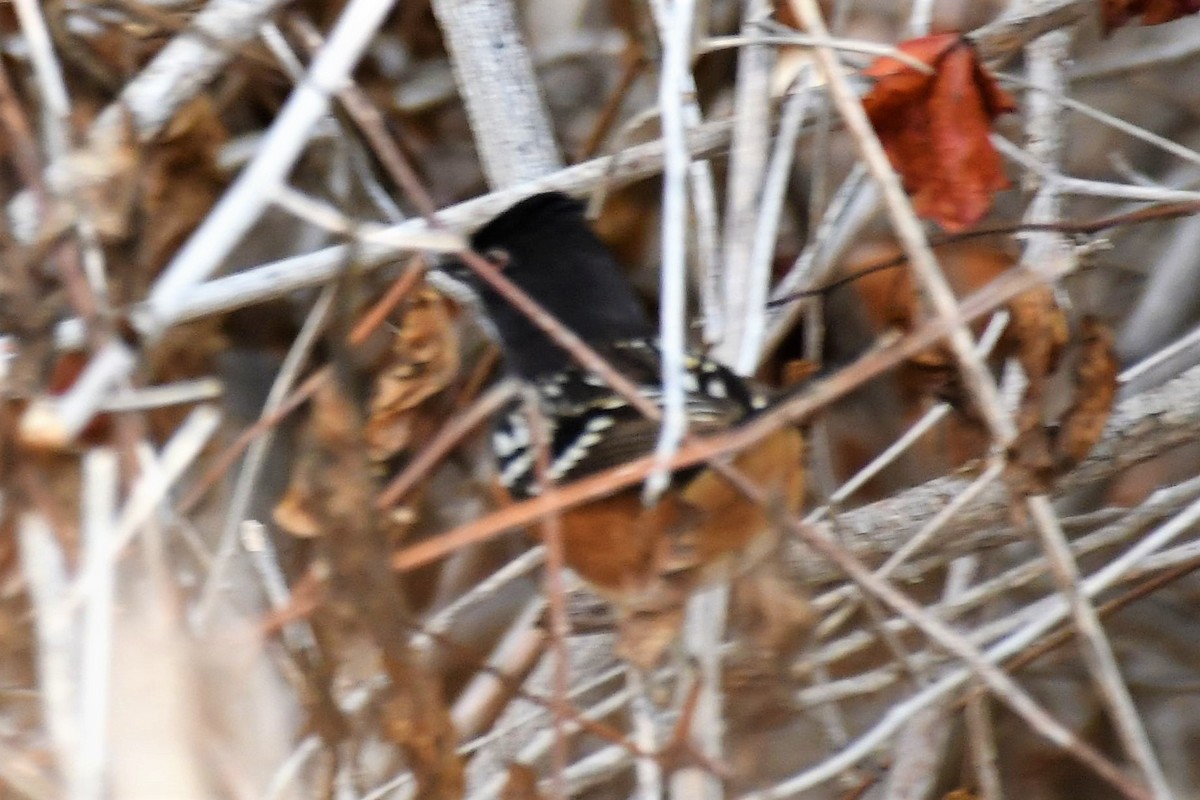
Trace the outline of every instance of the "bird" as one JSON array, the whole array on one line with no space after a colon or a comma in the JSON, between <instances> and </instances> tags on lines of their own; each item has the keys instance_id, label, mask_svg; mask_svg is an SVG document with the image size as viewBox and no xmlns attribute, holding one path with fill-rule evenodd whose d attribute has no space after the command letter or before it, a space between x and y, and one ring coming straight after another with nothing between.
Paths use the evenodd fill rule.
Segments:
<instances>
[{"instance_id":1,"label":"bird","mask_svg":"<svg viewBox=\"0 0 1200 800\"><path fill-rule=\"evenodd\" d=\"M777 513L797 514L804 500L804 440L800 428L785 426L733 457L730 463L771 499L770 509L751 501L718 471L705 464L672 472L669 487L649 504L637 485L560 512L560 529L565 563L616 610L619 655L640 666L654 666L676 640L688 596L715 581L732 579L768 559L779 543ZM653 322L614 255L587 224L582 203L560 192L546 192L523 199L480 227L470 237L471 247L631 381L646 399L662 408L662 352ZM529 414L518 401L499 414L490 436L498 484L511 501L539 496L543 480L562 485L654 452L661 423L648 418L596 374L575 362L564 349L482 278L469 279L497 336L508 370L530 388L546 427L547 454L541 471ZM685 352L684 385L689 434L716 434L746 423L772 405L773 393L762 384L738 374L699 350Z\"/></svg>"}]
</instances>

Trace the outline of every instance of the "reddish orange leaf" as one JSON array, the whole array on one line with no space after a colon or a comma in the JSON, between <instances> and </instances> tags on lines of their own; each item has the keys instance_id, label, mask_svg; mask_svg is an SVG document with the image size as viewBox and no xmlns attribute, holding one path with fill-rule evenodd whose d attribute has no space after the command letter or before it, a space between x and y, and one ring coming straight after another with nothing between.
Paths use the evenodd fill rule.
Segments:
<instances>
[{"instance_id":1,"label":"reddish orange leaf","mask_svg":"<svg viewBox=\"0 0 1200 800\"><path fill-rule=\"evenodd\" d=\"M950 231L959 231L979 221L990 209L992 192L1009 187L1000 158L988 140L992 121L1002 113L1017 110L1014 99L999 87L979 63L972 45L957 34L941 34L902 42L898 49L933 68L929 75L891 57L878 58L865 73L878 81L863 100L865 109L893 165L913 199L915 210Z\"/></svg>"},{"instance_id":2,"label":"reddish orange leaf","mask_svg":"<svg viewBox=\"0 0 1200 800\"><path fill-rule=\"evenodd\" d=\"M1129 22L1133 17L1141 16L1141 25L1153 25L1162 24L1184 16L1200 12L1200 0L1103 0L1102 7L1103 25L1106 33Z\"/></svg>"}]
</instances>

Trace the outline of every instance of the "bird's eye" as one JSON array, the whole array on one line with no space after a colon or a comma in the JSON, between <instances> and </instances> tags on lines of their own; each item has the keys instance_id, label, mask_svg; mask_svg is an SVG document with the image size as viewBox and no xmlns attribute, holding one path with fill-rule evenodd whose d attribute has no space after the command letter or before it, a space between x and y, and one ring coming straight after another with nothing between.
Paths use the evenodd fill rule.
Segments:
<instances>
[{"instance_id":1,"label":"bird's eye","mask_svg":"<svg viewBox=\"0 0 1200 800\"><path fill-rule=\"evenodd\" d=\"M508 251L502 248L491 248L483 253L485 259L499 269L504 270L512 259Z\"/></svg>"}]
</instances>

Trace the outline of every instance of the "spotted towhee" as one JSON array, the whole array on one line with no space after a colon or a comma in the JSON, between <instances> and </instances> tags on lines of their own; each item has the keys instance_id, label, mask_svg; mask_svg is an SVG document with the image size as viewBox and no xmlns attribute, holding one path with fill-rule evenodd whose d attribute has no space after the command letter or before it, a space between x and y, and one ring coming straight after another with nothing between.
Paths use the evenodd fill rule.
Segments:
<instances>
[{"instance_id":1,"label":"spotted towhee","mask_svg":"<svg viewBox=\"0 0 1200 800\"><path fill-rule=\"evenodd\" d=\"M636 662L654 663L673 639L688 592L706 583L735 576L767 557L777 542L771 514L798 511L804 494L803 439L797 428L782 428L732 459L730 464L774 501L769 509L752 502L719 471L705 465L676 472L667 491L649 507L636 486L561 513L561 527L566 563L619 610L622 653ZM588 227L580 203L560 193L545 193L524 199L482 227L470 240L474 249L635 384L643 397L662 407L661 356L655 328L612 254ZM499 482L513 499L524 499L539 494L541 479L563 484L654 451L660 424L648 418L595 374L575 363L565 350L485 282L475 279L473 285L498 333L509 369L533 388L548 429L547 467L540 476L528 415L518 403L499 417L492 439ZM689 432L703 436L743 423L770 404L769 391L699 352L687 353L685 384Z\"/></svg>"}]
</instances>

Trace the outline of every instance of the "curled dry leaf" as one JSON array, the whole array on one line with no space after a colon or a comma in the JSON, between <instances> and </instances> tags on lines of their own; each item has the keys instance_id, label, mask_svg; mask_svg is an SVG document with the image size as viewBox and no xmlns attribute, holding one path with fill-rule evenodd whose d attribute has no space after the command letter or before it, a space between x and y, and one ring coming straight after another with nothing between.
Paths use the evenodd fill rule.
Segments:
<instances>
[{"instance_id":1,"label":"curled dry leaf","mask_svg":"<svg viewBox=\"0 0 1200 800\"><path fill-rule=\"evenodd\" d=\"M1119 366L1112 330L1104 323L1093 317L1085 317L1081 323L1078 338L1081 350L1073 375L1074 383L1072 403L1062 418L1055 440L1055 452L1060 472L1065 472L1082 461L1100 439L1113 407L1117 395Z\"/></svg>"},{"instance_id":2,"label":"curled dry leaf","mask_svg":"<svg viewBox=\"0 0 1200 800\"><path fill-rule=\"evenodd\" d=\"M287 489L272 511L272 518L276 525L291 535L300 538L311 538L322 534L322 524L314 504L315 500L314 471L320 468L312 448L311 434L306 431L301 443L301 450L292 468L291 475Z\"/></svg>"},{"instance_id":3,"label":"curled dry leaf","mask_svg":"<svg viewBox=\"0 0 1200 800\"><path fill-rule=\"evenodd\" d=\"M1004 478L1010 489L1018 495L1037 495L1049 492L1057 475L1053 450L1052 435L1049 429L1038 421L1020 432L1008 447Z\"/></svg>"},{"instance_id":4,"label":"curled dry leaf","mask_svg":"<svg viewBox=\"0 0 1200 800\"><path fill-rule=\"evenodd\" d=\"M1126 24L1132 19L1140 16L1142 25L1153 25L1162 24L1182 17L1200 12L1200 0L1102 0L1102 22L1106 33Z\"/></svg>"},{"instance_id":5,"label":"curled dry leaf","mask_svg":"<svg viewBox=\"0 0 1200 800\"><path fill-rule=\"evenodd\" d=\"M459 340L454 328L451 302L430 286L424 285L411 294L404 307L403 319L391 342L387 362L375 379L370 399L366 435L371 458L376 461L385 460L410 447L423 403L444 389L457 375L460 365Z\"/></svg>"},{"instance_id":6,"label":"curled dry leaf","mask_svg":"<svg viewBox=\"0 0 1200 800\"><path fill-rule=\"evenodd\" d=\"M457 375L460 363L458 337L453 325L452 303L427 284L414 291L405 304L402 321L391 341L385 363L374 380L364 432L369 458L375 462L384 461L409 448L425 429L432 431L441 418L441 414L427 413L426 402L444 389ZM311 454L317 451L312 435L313 419L307 430L286 491L271 513L274 522L293 536L308 538L320 535L324 529L314 508L316 480ZM400 507L380 520L389 539L398 541L416 519L410 507Z\"/></svg>"},{"instance_id":7,"label":"curled dry leaf","mask_svg":"<svg viewBox=\"0 0 1200 800\"><path fill-rule=\"evenodd\" d=\"M1079 351L1075 354L1070 406L1054 426L1042 417L1041 394L1033 391L1033 379L1022 403L1021 418L1022 426L1017 437L1009 447L1006 480L1014 490L1024 494L1037 494L1049 491L1055 481L1083 460L1100 439L1116 398L1119 366L1112 332L1107 325L1092 317L1084 317L1075 338Z\"/></svg>"},{"instance_id":8,"label":"curled dry leaf","mask_svg":"<svg viewBox=\"0 0 1200 800\"><path fill-rule=\"evenodd\" d=\"M352 524L368 528L374 521L371 503L361 495L369 489L357 484L364 482L369 486L371 476L361 474L355 459L355 439L359 434L352 419L342 419L348 405L341 396L341 390L326 381L316 393L300 440L287 491L273 510L273 520L283 529L295 536L308 538L327 533L336 533Z\"/></svg>"},{"instance_id":9,"label":"curled dry leaf","mask_svg":"<svg viewBox=\"0 0 1200 800\"><path fill-rule=\"evenodd\" d=\"M317 421L310 416L301 435L297 454L292 467L287 488L272 510L272 520L283 531L298 538L316 538L330 530L322 519L320 494L322 482L323 457L314 432ZM403 505L378 515L377 521L387 541L393 546L401 541L418 519L411 506Z\"/></svg>"},{"instance_id":10,"label":"curled dry leaf","mask_svg":"<svg viewBox=\"0 0 1200 800\"><path fill-rule=\"evenodd\" d=\"M1017 416L1018 437L1012 444L1010 457L1029 474L1017 484L1041 489L1060 472L1058 449L1044 428L1048 382L1058 370L1070 337L1068 318L1058 304L1052 286L1038 286L1016 296L1004 307L1010 318L993 351L993 366L1010 357L1019 363L1028 381ZM898 373L903 400L920 411L931 397L950 403L958 411L947 449L956 464L979 455L987 445L986 430L960 380L955 360L945 345L935 345L909 358ZM853 284L876 334L890 328L912 332L924 317L923 307L906 263L895 268L866 274ZM1002 249L984 244L964 243L938 248L938 258L957 297L975 291L1013 266L1014 259ZM898 257L899 249L889 244L863 247L860 254L852 257L851 273ZM982 333L984 322L974 325L976 335Z\"/></svg>"},{"instance_id":11,"label":"curled dry leaf","mask_svg":"<svg viewBox=\"0 0 1200 800\"><path fill-rule=\"evenodd\" d=\"M683 598L677 602L656 610L634 611L619 610L618 627L618 638L615 650L619 657L644 670L649 670L657 667L670 646L678 637L683 621Z\"/></svg>"},{"instance_id":12,"label":"curled dry leaf","mask_svg":"<svg viewBox=\"0 0 1200 800\"><path fill-rule=\"evenodd\" d=\"M147 147L141 182L140 210L143 221L143 232L139 238L137 259L145 273L142 277L148 279L156 274L210 210L224 188L226 180L218 165L218 154L229 135L211 100L205 95L200 95L178 112L158 139Z\"/></svg>"},{"instance_id":13,"label":"curled dry leaf","mask_svg":"<svg viewBox=\"0 0 1200 800\"><path fill-rule=\"evenodd\" d=\"M928 317L907 263L903 260L894 268L866 273L851 284L876 335L890 329L910 333ZM939 344L922 350L907 360L899 375L904 396L909 401L933 397L950 403L965 413L969 413L968 400L959 383L954 359L947 346ZM937 255L943 272L956 296L961 297L977 290L1013 266L1014 258L1001 247L985 243L957 243L938 248ZM863 245L847 258L846 273L852 275L882 263L891 263L903 255L901 249L892 242ZM1012 339L1018 329L1010 323L997 349L997 356L1005 355L1015 347ZM981 334L988 323L984 320L972 326L976 335Z\"/></svg>"},{"instance_id":14,"label":"curled dry leaf","mask_svg":"<svg viewBox=\"0 0 1200 800\"><path fill-rule=\"evenodd\" d=\"M959 788L951 791L944 795L943 800L978 800L978 795L967 789Z\"/></svg>"},{"instance_id":15,"label":"curled dry leaf","mask_svg":"<svg viewBox=\"0 0 1200 800\"><path fill-rule=\"evenodd\" d=\"M1028 383L1018 416L1018 430L1023 431L1042 420L1041 405L1044 398L1047 379L1057 369L1069 336L1069 326L1065 315L1055 299L1053 289L1048 286L1038 286L1019 295L1007 304L1010 320L1001 340L1001 351L1016 359L1024 371Z\"/></svg>"},{"instance_id":16,"label":"curled dry leaf","mask_svg":"<svg viewBox=\"0 0 1200 800\"><path fill-rule=\"evenodd\" d=\"M864 107L891 161L913 198L914 210L950 231L959 231L979 221L990 209L992 193L1009 186L1001 160L988 139L993 120L1000 114L1016 110L1016 101L999 87L979 63L972 45L958 34L941 34L901 42L898 49L930 66L932 74L924 73L905 63L889 57L878 58L864 73L877 82L863 100Z\"/></svg>"},{"instance_id":17,"label":"curled dry leaf","mask_svg":"<svg viewBox=\"0 0 1200 800\"><path fill-rule=\"evenodd\" d=\"M1011 317L997 347L997 355L1015 359L1021 367L1027 382L1016 417L1017 436L1010 445L1007 476L1011 487L1024 494L1037 494L1047 492L1061 472L1054 451L1053 434L1045 423L1049 381L1058 369L1070 336L1069 323L1050 286L1038 286L1013 298L1006 307Z\"/></svg>"},{"instance_id":18,"label":"curled dry leaf","mask_svg":"<svg viewBox=\"0 0 1200 800\"><path fill-rule=\"evenodd\" d=\"M533 769L527 765L517 762L509 763L507 774L507 779L500 795L500 800L543 800L543 794L539 791L537 776Z\"/></svg>"},{"instance_id":19,"label":"curled dry leaf","mask_svg":"<svg viewBox=\"0 0 1200 800\"><path fill-rule=\"evenodd\" d=\"M807 638L818 617L805 593L780 572L780 567L785 563L783 559L770 558L745 575L739 577L732 586L732 618L736 627L749 641L754 651L765 656L780 667L788 663L798 648Z\"/></svg>"}]
</instances>

